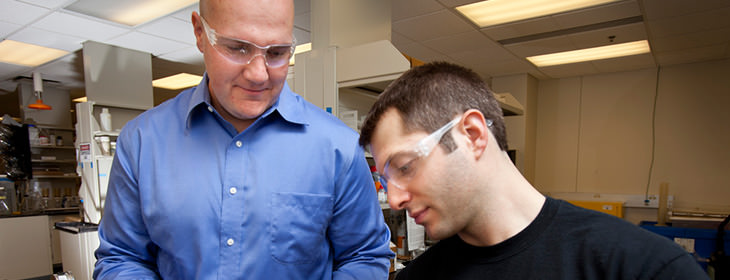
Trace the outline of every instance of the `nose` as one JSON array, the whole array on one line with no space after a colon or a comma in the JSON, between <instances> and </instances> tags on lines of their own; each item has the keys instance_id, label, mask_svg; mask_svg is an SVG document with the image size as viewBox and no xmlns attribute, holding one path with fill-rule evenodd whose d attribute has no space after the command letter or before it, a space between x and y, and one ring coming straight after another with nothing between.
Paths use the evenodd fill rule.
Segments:
<instances>
[{"instance_id":1,"label":"nose","mask_svg":"<svg viewBox=\"0 0 730 280\"><path fill-rule=\"evenodd\" d=\"M401 210L405 208L405 207L411 199L411 195L408 191L400 189L396 187L391 187L393 188L388 188L388 192L387 194L388 198L388 202L391 208L395 210Z\"/></svg>"},{"instance_id":2,"label":"nose","mask_svg":"<svg viewBox=\"0 0 730 280\"><path fill-rule=\"evenodd\" d=\"M255 84L265 83L269 78L268 69L266 65L266 59L264 55L259 53L250 58L245 68L244 73L244 77L248 80ZM257 59L259 57L262 59Z\"/></svg>"}]
</instances>

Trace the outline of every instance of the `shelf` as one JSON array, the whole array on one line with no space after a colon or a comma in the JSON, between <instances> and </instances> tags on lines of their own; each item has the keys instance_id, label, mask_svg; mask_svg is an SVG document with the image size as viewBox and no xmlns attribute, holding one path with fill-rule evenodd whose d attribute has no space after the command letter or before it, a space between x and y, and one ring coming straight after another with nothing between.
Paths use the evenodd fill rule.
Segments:
<instances>
[{"instance_id":1,"label":"shelf","mask_svg":"<svg viewBox=\"0 0 730 280\"><path fill-rule=\"evenodd\" d=\"M74 128L64 127L53 126L49 125L35 124L36 127L42 129L62 130L65 131L74 131Z\"/></svg>"},{"instance_id":2,"label":"shelf","mask_svg":"<svg viewBox=\"0 0 730 280\"><path fill-rule=\"evenodd\" d=\"M32 159L31 162L34 163L67 163L71 164L71 163L75 164L77 162L74 160L50 160L36 159Z\"/></svg>"},{"instance_id":3,"label":"shelf","mask_svg":"<svg viewBox=\"0 0 730 280\"><path fill-rule=\"evenodd\" d=\"M33 175L33 179L77 179L81 178L80 176L76 175L69 176L65 175Z\"/></svg>"},{"instance_id":4,"label":"shelf","mask_svg":"<svg viewBox=\"0 0 730 280\"><path fill-rule=\"evenodd\" d=\"M75 147L73 146L62 146L44 145L31 145L31 148L50 149L75 149Z\"/></svg>"}]
</instances>

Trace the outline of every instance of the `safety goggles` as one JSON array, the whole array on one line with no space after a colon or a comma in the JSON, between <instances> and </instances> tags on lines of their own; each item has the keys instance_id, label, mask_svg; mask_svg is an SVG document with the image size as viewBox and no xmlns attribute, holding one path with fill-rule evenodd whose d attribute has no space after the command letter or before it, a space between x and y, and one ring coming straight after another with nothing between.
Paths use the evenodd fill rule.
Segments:
<instances>
[{"instance_id":1,"label":"safety goggles","mask_svg":"<svg viewBox=\"0 0 730 280\"><path fill-rule=\"evenodd\" d=\"M397 153L387 160L383 168L384 172L379 179L387 193L389 186L393 186L401 190L405 190L405 188L422 167L426 158L440 142L444 135L452 129L463 117L459 116L419 141L413 149ZM488 127L491 127L493 122L492 120L486 120Z\"/></svg>"},{"instance_id":2,"label":"safety goggles","mask_svg":"<svg viewBox=\"0 0 730 280\"><path fill-rule=\"evenodd\" d=\"M209 26L204 18L200 17L207 37L211 45L218 52L223 56L235 63L248 65L252 61L258 56L262 56L267 67L274 68L280 67L288 64L289 60L295 49L294 44L275 44L262 47L250 42L220 35L213 29Z\"/></svg>"}]
</instances>

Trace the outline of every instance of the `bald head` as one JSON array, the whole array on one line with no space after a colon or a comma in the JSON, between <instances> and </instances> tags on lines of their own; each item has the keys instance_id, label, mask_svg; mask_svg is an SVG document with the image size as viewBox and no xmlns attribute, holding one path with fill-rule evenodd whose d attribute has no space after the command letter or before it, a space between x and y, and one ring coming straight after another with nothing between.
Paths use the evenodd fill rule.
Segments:
<instances>
[{"instance_id":1,"label":"bald head","mask_svg":"<svg viewBox=\"0 0 730 280\"><path fill-rule=\"evenodd\" d=\"M269 7L268 11L264 11L264 14L277 13L290 16L293 23L294 11L294 5L293 0L214 0L199 0L199 7L200 15L207 17L210 13L210 16L215 16L217 12L221 10L230 12L235 14L237 10L244 9L254 8L262 12L261 8Z\"/></svg>"}]
</instances>

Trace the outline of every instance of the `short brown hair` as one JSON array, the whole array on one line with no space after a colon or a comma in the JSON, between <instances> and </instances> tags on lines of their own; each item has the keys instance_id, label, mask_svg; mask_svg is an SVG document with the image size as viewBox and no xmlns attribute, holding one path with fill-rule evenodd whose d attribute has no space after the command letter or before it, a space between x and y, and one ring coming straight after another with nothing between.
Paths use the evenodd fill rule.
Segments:
<instances>
[{"instance_id":1,"label":"short brown hair","mask_svg":"<svg viewBox=\"0 0 730 280\"><path fill-rule=\"evenodd\" d=\"M461 114L470 109L479 110L486 118L494 121L491 130L497 141L501 150L506 151L507 147L506 135L502 111L493 93L482 79L474 72L468 68L445 62L432 62L410 69L389 85L379 97L369 112L361 128L359 144L366 148L371 142L372 135L383 113L391 108L395 108L401 117L407 132L412 132L420 130L430 132L434 131L451 120L454 115ZM448 134L443 137L442 142L449 152L455 148L452 137Z\"/></svg>"}]
</instances>

